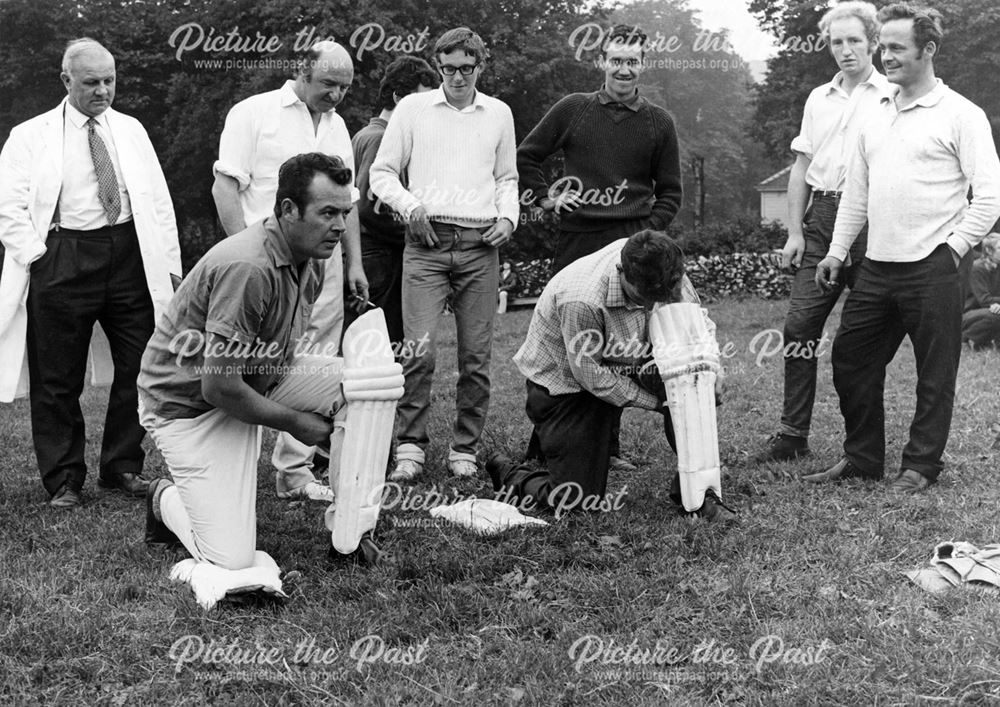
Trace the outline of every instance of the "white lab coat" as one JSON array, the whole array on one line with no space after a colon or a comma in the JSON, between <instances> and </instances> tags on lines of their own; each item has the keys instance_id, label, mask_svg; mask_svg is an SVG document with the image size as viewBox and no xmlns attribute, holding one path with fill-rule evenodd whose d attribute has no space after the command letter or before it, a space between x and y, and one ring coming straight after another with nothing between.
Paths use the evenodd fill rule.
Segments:
<instances>
[{"instance_id":1,"label":"white lab coat","mask_svg":"<svg viewBox=\"0 0 1000 707\"><path fill-rule=\"evenodd\" d=\"M0 239L5 249L0 286L0 402L9 402L26 394L28 389L26 346L27 311L26 304L30 279L30 265L44 254L46 240L61 188L63 169L63 132L64 100L58 107L14 127L0 154ZM170 274L181 275L180 252L173 206L159 162L145 130L136 119L108 108L106 114L119 158L123 179L130 199L148 286L157 320L165 309L173 293ZM107 371L109 350L105 344L92 347L95 369Z\"/></svg>"}]
</instances>

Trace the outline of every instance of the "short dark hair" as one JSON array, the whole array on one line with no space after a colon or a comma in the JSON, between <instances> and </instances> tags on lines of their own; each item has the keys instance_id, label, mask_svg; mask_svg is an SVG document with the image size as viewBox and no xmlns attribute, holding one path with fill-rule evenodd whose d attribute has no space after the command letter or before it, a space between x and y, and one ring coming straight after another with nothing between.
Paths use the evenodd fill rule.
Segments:
<instances>
[{"instance_id":1,"label":"short dark hair","mask_svg":"<svg viewBox=\"0 0 1000 707\"><path fill-rule=\"evenodd\" d=\"M606 52L610 45L614 44L622 47L635 44L639 44L644 56L647 36L641 28L631 25L619 24L612 28L602 43L600 55L606 57Z\"/></svg>"},{"instance_id":2,"label":"short dark hair","mask_svg":"<svg viewBox=\"0 0 1000 707\"><path fill-rule=\"evenodd\" d=\"M935 56L940 50L944 34L941 14L937 10L917 6L904 2L900 2L882 8L878 14L878 19L883 25L889 21L909 19L913 20L913 31L915 43L922 53L928 42L934 42L936 47Z\"/></svg>"},{"instance_id":3,"label":"short dark hair","mask_svg":"<svg viewBox=\"0 0 1000 707\"><path fill-rule=\"evenodd\" d=\"M434 59L437 63L439 54L447 54L459 49L474 57L478 63L485 61L488 55L485 45L480 35L466 27L457 27L444 32L435 43L433 50Z\"/></svg>"},{"instance_id":4,"label":"short dark hair","mask_svg":"<svg viewBox=\"0 0 1000 707\"><path fill-rule=\"evenodd\" d=\"M625 244L621 252L622 272L625 278L639 293L646 300L659 302L666 301L684 274L684 254L679 244L664 232L647 229L632 235Z\"/></svg>"},{"instance_id":5,"label":"short dark hair","mask_svg":"<svg viewBox=\"0 0 1000 707\"><path fill-rule=\"evenodd\" d=\"M339 156L330 156L316 152L295 155L284 162L279 169L278 182L274 212L276 217L281 217L281 203L286 199L290 199L302 214L309 202L309 187L317 174L323 173L336 184L342 186L352 186L353 176L351 171Z\"/></svg>"},{"instance_id":6,"label":"short dark hair","mask_svg":"<svg viewBox=\"0 0 1000 707\"><path fill-rule=\"evenodd\" d=\"M378 99L381 108L392 111L395 107L394 94L400 97L413 93L421 84L430 88L437 88L437 75L429 64L421 58L409 55L405 55L396 59L387 66L379 87Z\"/></svg>"}]
</instances>

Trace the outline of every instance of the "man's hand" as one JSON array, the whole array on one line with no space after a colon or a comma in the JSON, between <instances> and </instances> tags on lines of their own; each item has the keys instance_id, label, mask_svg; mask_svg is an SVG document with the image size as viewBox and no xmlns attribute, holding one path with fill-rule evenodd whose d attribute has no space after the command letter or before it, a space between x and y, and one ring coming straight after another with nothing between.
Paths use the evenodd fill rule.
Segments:
<instances>
[{"instance_id":1,"label":"man's hand","mask_svg":"<svg viewBox=\"0 0 1000 707\"><path fill-rule=\"evenodd\" d=\"M506 218L499 218L487 231L482 234L482 239L487 245L498 248L509 241L514 227L510 220Z\"/></svg>"},{"instance_id":2,"label":"man's hand","mask_svg":"<svg viewBox=\"0 0 1000 707\"><path fill-rule=\"evenodd\" d=\"M324 445L328 442L334 426L333 420L315 413L303 412L297 412L287 430L294 437L303 443L310 446Z\"/></svg>"},{"instance_id":3,"label":"man's hand","mask_svg":"<svg viewBox=\"0 0 1000 707\"><path fill-rule=\"evenodd\" d=\"M840 260L832 256L827 256L817 265L815 281L820 290L824 292L831 292L837 284L843 264Z\"/></svg>"},{"instance_id":4,"label":"man's hand","mask_svg":"<svg viewBox=\"0 0 1000 707\"><path fill-rule=\"evenodd\" d=\"M992 314L996 315L1000 315L1000 304L996 303L989 305L989 310Z\"/></svg>"},{"instance_id":5,"label":"man's hand","mask_svg":"<svg viewBox=\"0 0 1000 707\"><path fill-rule=\"evenodd\" d=\"M794 233L790 230L785 244L781 252L781 267L786 270L792 269L796 269L800 266L805 249L805 240L801 231Z\"/></svg>"},{"instance_id":6,"label":"man's hand","mask_svg":"<svg viewBox=\"0 0 1000 707\"><path fill-rule=\"evenodd\" d=\"M369 286L368 281L361 263L352 263L348 268L345 274L350 292L355 297L363 303L368 303Z\"/></svg>"},{"instance_id":7,"label":"man's hand","mask_svg":"<svg viewBox=\"0 0 1000 707\"><path fill-rule=\"evenodd\" d=\"M437 247L439 241L435 232L431 225L426 211L423 206L418 206L409 216L406 227L407 237L407 241L424 245L429 248Z\"/></svg>"},{"instance_id":8,"label":"man's hand","mask_svg":"<svg viewBox=\"0 0 1000 707\"><path fill-rule=\"evenodd\" d=\"M949 244L948 246L949 251L952 256L956 269L958 269L962 258L958 254Z\"/></svg>"},{"instance_id":9,"label":"man's hand","mask_svg":"<svg viewBox=\"0 0 1000 707\"><path fill-rule=\"evenodd\" d=\"M564 191L557 194L555 198L547 197L540 200L539 204L546 212L553 212L557 215L564 213L570 213L581 205L582 201L580 193L573 191Z\"/></svg>"}]
</instances>

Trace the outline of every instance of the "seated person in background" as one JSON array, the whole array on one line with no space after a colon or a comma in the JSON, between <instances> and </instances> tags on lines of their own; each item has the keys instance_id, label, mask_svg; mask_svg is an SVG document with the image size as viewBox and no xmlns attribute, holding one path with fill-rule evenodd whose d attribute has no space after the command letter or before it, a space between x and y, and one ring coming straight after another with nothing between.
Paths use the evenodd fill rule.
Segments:
<instances>
[{"instance_id":1,"label":"seated person in background","mask_svg":"<svg viewBox=\"0 0 1000 707\"><path fill-rule=\"evenodd\" d=\"M675 451L674 433L663 384L656 366L651 363L648 320L654 303L699 302L698 295L684 273L683 254L678 244L662 232L647 230L613 243L564 267L546 286L534 310L525 341L513 360L527 380L526 413L535 427L526 457L542 459L548 468L526 461L518 466L496 453L485 464L496 492L506 488L508 502L523 503L528 496L540 505L556 509L594 509L605 495L615 425L622 407L636 407L662 413L664 434ZM710 520L728 520L736 516L709 492L699 513ZM679 480L675 478L673 498L680 502Z\"/></svg>"},{"instance_id":2,"label":"seated person in background","mask_svg":"<svg viewBox=\"0 0 1000 707\"><path fill-rule=\"evenodd\" d=\"M971 266L969 289L962 321L962 339L971 343L974 348L984 347L1000 341L1000 263L1000 233L993 232L986 237L981 244L982 254Z\"/></svg>"},{"instance_id":3,"label":"seated person in background","mask_svg":"<svg viewBox=\"0 0 1000 707\"><path fill-rule=\"evenodd\" d=\"M501 266L499 280L498 305L497 313L502 314L506 312L509 299L512 295L520 286L519 278L513 269L509 261L505 260Z\"/></svg>"},{"instance_id":4,"label":"seated person in background","mask_svg":"<svg viewBox=\"0 0 1000 707\"><path fill-rule=\"evenodd\" d=\"M306 445L326 445L334 428L333 415L346 405L341 387L343 359L297 353L324 282L324 264L341 240L352 205L352 174L340 158L309 152L292 157L280 167L274 213L214 246L185 278L146 347L138 380L140 420L162 453L173 480L155 479L147 491L147 544L167 544L179 539L194 559L230 570L248 569L255 560L257 469L262 425L287 432Z\"/></svg>"}]
</instances>

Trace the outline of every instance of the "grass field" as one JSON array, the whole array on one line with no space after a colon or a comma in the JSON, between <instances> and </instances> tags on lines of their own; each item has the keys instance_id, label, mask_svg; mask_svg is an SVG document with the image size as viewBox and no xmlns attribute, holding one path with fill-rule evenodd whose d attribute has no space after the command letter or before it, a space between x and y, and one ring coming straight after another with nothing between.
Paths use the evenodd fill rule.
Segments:
<instances>
[{"instance_id":1,"label":"grass field","mask_svg":"<svg viewBox=\"0 0 1000 707\"><path fill-rule=\"evenodd\" d=\"M37 477L24 401L0 411L0 704L200 705L393 704L601 705L644 704L857 705L861 704L1000 704L1000 596L972 588L931 596L909 583L903 572L926 564L936 542L959 538L979 545L1000 541L997 471L991 426L999 420L996 351L964 352L943 480L923 496L896 496L880 483L812 489L795 480L799 472L837 460L842 430L825 347L811 443L815 457L800 463L758 468L747 461L775 426L780 412L781 360L765 343L767 329L780 328L786 304L749 300L708 305L729 355L729 391L719 419L725 495L740 511L740 522L725 528L678 516L666 497L675 462L651 414L628 410L623 421L622 448L640 471L610 478L610 493L628 487L623 510L564 518L550 526L482 539L450 526L429 524L427 510L395 508L383 512L377 540L394 559L375 569L328 563L321 505L278 501L268 461L260 463L258 546L303 577L285 604L227 605L203 613L186 587L169 583L168 570L180 556L149 552L142 541L143 504L96 489L96 455L106 392L87 390L90 473L83 507L68 513L50 509ZM510 361L526 329L530 312L518 311L497 319L492 410L485 445L520 452L530 431L523 414L523 383ZM411 507L428 502L430 492L485 495L485 480L449 479L442 464L452 417L454 346L450 342L439 357L429 468L409 498ZM888 469L897 466L913 407L913 359L905 342L887 382ZM147 460L147 476L167 473L155 452Z\"/></svg>"}]
</instances>

